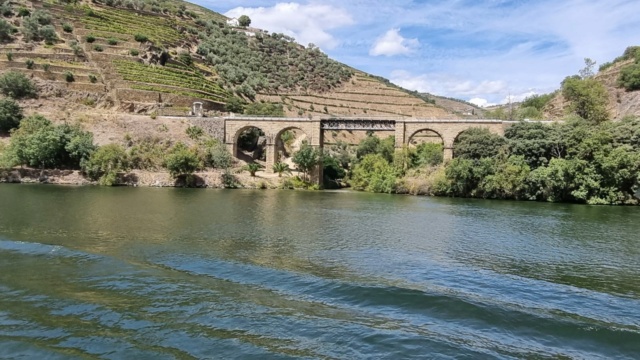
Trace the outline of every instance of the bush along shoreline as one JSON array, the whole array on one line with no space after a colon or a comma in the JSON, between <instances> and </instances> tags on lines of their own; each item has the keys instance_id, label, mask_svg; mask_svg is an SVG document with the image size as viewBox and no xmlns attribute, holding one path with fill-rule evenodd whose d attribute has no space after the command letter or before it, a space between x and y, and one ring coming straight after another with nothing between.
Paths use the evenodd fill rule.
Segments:
<instances>
[{"instance_id":1,"label":"bush along shoreline","mask_svg":"<svg viewBox=\"0 0 640 360\"><path fill-rule=\"evenodd\" d=\"M371 153L355 159L353 168L347 180L354 188L367 191L385 193L402 193L471 198L524 200L592 204L637 205L640 186L640 118L629 117L617 122L602 122L597 124L576 117L550 125L538 123L520 122L506 129L504 138L479 128L470 129L461 134L454 145L454 159L443 165L431 155L425 157L425 146L395 151L391 159L385 146L379 146Z\"/></svg>"}]
</instances>

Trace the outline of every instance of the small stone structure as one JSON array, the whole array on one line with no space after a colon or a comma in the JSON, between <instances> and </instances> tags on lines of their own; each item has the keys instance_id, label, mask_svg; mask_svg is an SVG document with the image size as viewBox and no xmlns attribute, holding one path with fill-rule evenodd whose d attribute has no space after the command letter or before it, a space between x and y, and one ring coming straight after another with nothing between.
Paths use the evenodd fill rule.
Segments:
<instances>
[{"instance_id":1,"label":"small stone structure","mask_svg":"<svg viewBox=\"0 0 640 360\"><path fill-rule=\"evenodd\" d=\"M196 116L197 117L203 117L203 103L201 102L194 102L192 106L192 115Z\"/></svg>"}]
</instances>

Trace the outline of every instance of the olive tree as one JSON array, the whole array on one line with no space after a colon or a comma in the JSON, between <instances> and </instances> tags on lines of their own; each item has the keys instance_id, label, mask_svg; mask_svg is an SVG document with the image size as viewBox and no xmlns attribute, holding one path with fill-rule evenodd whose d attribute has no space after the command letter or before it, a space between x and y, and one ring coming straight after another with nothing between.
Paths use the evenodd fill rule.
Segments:
<instances>
[{"instance_id":1,"label":"olive tree","mask_svg":"<svg viewBox=\"0 0 640 360\"><path fill-rule=\"evenodd\" d=\"M251 20L248 15L243 15L239 17L238 20L240 26L246 27L250 26L251 22Z\"/></svg>"},{"instance_id":2,"label":"olive tree","mask_svg":"<svg viewBox=\"0 0 640 360\"><path fill-rule=\"evenodd\" d=\"M36 85L22 73L15 71L10 71L0 76L0 93L13 98L16 99L28 97L35 97L37 93Z\"/></svg>"},{"instance_id":3,"label":"olive tree","mask_svg":"<svg viewBox=\"0 0 640 360\"><path fill-rule=\"evenodd\" d=\"M10 99L0 99L0 133L5 132L9 132L10 130L18 127L23 117L22 109L20 107L14 100Z\"/></svg>"}]
</instances>

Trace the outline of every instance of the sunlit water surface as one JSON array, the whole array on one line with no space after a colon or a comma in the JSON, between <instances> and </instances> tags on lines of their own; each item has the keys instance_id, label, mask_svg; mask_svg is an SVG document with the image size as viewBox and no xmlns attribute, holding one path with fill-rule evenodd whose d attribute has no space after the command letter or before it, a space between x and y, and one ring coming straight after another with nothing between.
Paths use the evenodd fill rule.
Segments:
<instances>
[{"instance_id":1,"label":"sunlit water surface","mask_svg":"<svg viewBox=\"0 0 640 360\"><path fill-rule=\"evenodd\" d=\"M0 185L0 358L67 359L71 358L140 359L245 358L399 359L404 358L541 358L640 359L640 208L630 207L606 207L395 196L342 192L242 191Z\"/></svg>"}]
</instances>

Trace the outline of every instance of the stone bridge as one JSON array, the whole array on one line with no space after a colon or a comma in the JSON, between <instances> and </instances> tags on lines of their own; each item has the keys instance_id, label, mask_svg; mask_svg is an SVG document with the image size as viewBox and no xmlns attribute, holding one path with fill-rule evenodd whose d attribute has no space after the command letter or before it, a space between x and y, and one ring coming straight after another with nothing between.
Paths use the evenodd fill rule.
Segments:
<instances>
[{"instance_id":1,"label":"stone bridge","mask_svg":"<svg viewBox=\"0 0 640 360\"><path fill-rule=\"evenodd\" d=\"M324 141L323 135L324 131L335 130L368 131L395 131L395 144L398 149L410 143L414 136L423 131L430 131L440 137L444 147L444 160L450 160L453 156L453 143L462 132L471 128L485 128L494 133L500 135L504 135L504 129L515 122L496 120L443 120L435 119L393 118L348 117L342 118L299 118L257 117L245 116L241 117L225 117L225 143L233 155L237 156L238 152L237 145L239 136L246 130L250 128L258 128L264 132L266 139L266 172L272 171L272 165L278 161L278 140L285 131L292 129L297 129L305 133L310 145L321 149Z\"/></svg>"}]
</instances>

